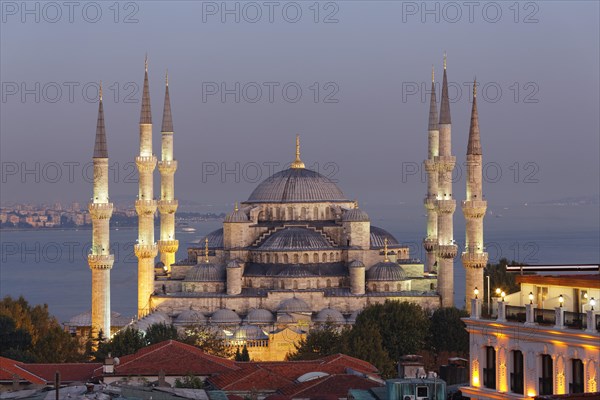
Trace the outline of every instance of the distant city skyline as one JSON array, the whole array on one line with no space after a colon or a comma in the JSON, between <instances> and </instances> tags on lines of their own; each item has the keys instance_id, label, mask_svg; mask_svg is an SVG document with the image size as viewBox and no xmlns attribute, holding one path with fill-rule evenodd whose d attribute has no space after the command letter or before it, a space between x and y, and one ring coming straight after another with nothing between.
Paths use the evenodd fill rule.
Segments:
<instances>
[{"instance_id":1,"label":"distant city skyline","mask_svg":"<svg viewBox=\"0 0 600 400\"><path fill-rule=\"evenodd\" d=\"M239 4L238 22L213 2L187 3L166 9L159 2L121 3L119 13L103 4L102 17L95 23L91 9L75 10L70 23L66 9L54 23L50 9L41 6L37 16L3 5L1 65L2 202L87 202L91 191L90 169L97 107L97 82L104 81L107 137L113 176L109 183L112 196L134 198L137 191L135 160L144 57L148 52L153 115L157 126L161 115L165 70L169 69L175 136L175 157L180 163L175 177L179 199L219 206L245 200L257 184L292 161L295 133L301 134L303 161L336 181L347 196L371 205L421 204L426 188L421 162L426 152L428 88L432 63L441 83L442 55L447 50L453 129L453 152L462 173L453 186L455 199L464 199L464 164L470 112L470 83L476 74L481 87L479 110L484 161L484 192L492 207L598 194L599 96L598 3L589 2L519 3L520 9L499 2L501 17L495 17L493 4L484 2L471 11L462 8L460 19L444 3L432 3L432 14L415 2L355 2L319 3L319 13L301 2L302 17L295 23L290 5L282 15L276 9L271 23L264 8L263 18L253 22L250 9ZM154 149L159 155L159 128L154 128ZM159 176L155 174L156 197Z\"/></svg>"}]
</instances>

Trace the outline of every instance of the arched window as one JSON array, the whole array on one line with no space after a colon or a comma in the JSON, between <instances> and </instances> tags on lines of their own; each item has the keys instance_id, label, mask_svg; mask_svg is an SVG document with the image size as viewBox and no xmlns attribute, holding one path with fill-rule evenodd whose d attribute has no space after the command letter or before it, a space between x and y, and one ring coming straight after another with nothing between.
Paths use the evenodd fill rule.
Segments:
<instances>
[{"instance_id":1,"label":"arched window","mask_svg":"<svg viewBox=\"0 0 600 400\"><path fill-rule=\"evenodd\" d=\"M293 220L294 218L294 208L292 207L288 207L288 213L287 220Z\"/></svg>"},{"instance_id":2,"label":"arched window","mask_svg":"<svg viewBox=\"0 0 600 400\"><path fill-rule=\"evenodd\" d=\"M377 292L377 285L375 284L372 285L372 290L373 292Z\"/></svg>"},{"instance_id":3,"label":"arched window","mask_svg":"<svg viewBox=\"0 0 600 400\"><path fill-rule=\"evenodd\" d=\"M435 288L436 288L434 283L431 283L430 286L430 290L435 290Z\"/></svg>"},{"instance_id":4,"label":"arched window","mask_svg":"<svg viewBox=\"0 0 600 400\"><path fill-rule=\"evenodd\" d=\"M318 263L319 261L319 257L318 253L314 253L313 256L313 263Z\"/></svg>"},{"instance_id":5,"label":"arched window","mask_svg":"<svg viewBox=\"0 0 600 400\"><path fill-rule=\"evenodd\" d=\"M307 220L307 211L306 207L302 207L301 209L301 213L300 218L302 220Z\"/></svg>"},{"instance_id":6,"label":"arched window","mask_svg":"<svg viewBox=\"0 0 600 400\"><path fill-rule=\"evenodd\" d=\"M288 264L289 262L289 258L288 254L284 254L283 256L283 260L285 264Z\"/></svg>"},{"instance_id":7,"label":"arched window","mask_svg":"<svg viewBox=\"0 0 600 400\"><path fill-rule=\"evenodd\" d=\"M205 285L203 285L203 292L208 292L208 287L205 283Z\"/></svg>"},{"instance_id":8,"label":"arched window","mask_svg":"<svg viewBox=\"0 0 600 400\"><path fill-rule=\"evenodd\" d=\"M329 261L332 262L334 261L334 255L332 251L329 255Z\"/></svg>"},{"instance_id":9,"label":"arched window","mask_svg":"<svg viewBox=\"0 0 600 400\"><path fill-rule=\"evenodd\" d=\"M331 287L331 281L332 280L328 279L326 281L326 287L329 288Z\"/></svg>"},{"instance_id":10,"label":"arched window","mask_svg":"<svg viewBox=\"0 0 600 400\"><path fill-rule=\"evenodd\" d=\"M262 212L259 212L258 216L258 220L260 221L264 221L265 219L265 212L261 211Z\"/></svg>"},{"instance_id":11,"label":"arched window","mask_svg":"<svg viewBox=\"0 0 600 400\"><path fill-rule=\"evenodd\" d=\"M280 287L281 289L285 289L285 284L283 280L280 282Z\"/></svg>"},{"instance_id":12,"label":"arched window","mask_svg":"<svg viewBox=\"0 0 600 400\"><path fill-rule=\"evenodd\" d=\"M299 263L299 256L298 254L294 254L293 257L294 263L297 263L295 264Z\"/></svg>"},{"instance_id":13,"label":"arched window","mask_svg":"<svg viewBox=\"0 0 600 400\"><path fill-rule=\"evenodd\" d=\"M341 287L343 287L343 280L341 277L338 282L338 286Z\"/></svg>"},{"instance_id":14,"label":"arched window","mask_svg":"<svg viewBox=\"0 0 600 400\"><path fill-rule=\"evenodd\" d=\"M308 264L309 262L309 257L308 253L304 253L303 256L303 263Z\"/></svg>"},{"instance_id":15,"label":"arched window","mask_svg":"<svg viewBox=\"0 0 600 400\"><path fill-rule=\"evenodd\" d=\"M384 290L385 292L389 292L389 284L385 284L384 286Z\"/></svg>"},{"instance_id":16,"label":"arched window","mask_svg":"<svg viewBox=\"0 0 600 400\"><path fill-rule=\"evenodd\" d=\"M252 280L250 280L252 279L248 280L248 287L252 288L253 286Z\"/></svg>"},{"instance_id":17,"label":"arched window","mask_svg":"<svg viewBox=\"0 0 600 400\"><path fill-rule=\"evenodd\" d=\"M274 255L274 263L278 263L279 261L279 257L277 253L275 254Z\"/></svg>"},{"instance_id":18,"label":"arched window","mask_svg":"<svg viewBox=\"0 0 600 400\"><path fill-rule=\"evenodd\" d=\"M298 288L298 281L294 280L293 283L293 289L297 290Z\"/></svg>"},{"instance_id":19,"label":"arched window","mask_svg":"<svg viewBox=\"0 0 600 400\"><path fill-rule=\"evenodd\" d=\"M330 210L328 206L325 210L325 219L330 219Z\"/></svg>"},{"instance_id":20,"label":"arched window","mask_svg":"<svg viewBox=\"0 0 600 400\"><path fill-rule=\"evenodd\" d=\"M401 291L402 289L401 285L399 282L397 285L397 291Z\"/></svg>"},{"instance_id":21,"label":"arched window","mask_svg":"<svg viewBox=\"0 0 600 400\"><path fill-rule=\"evenodd\" d=\"M324 253L322 255L322 262L326 262L327 260L327 255L328 254Z\"/></svg>"},{"instance_id":22,"label":"arched window","mask_svg":"<svg viewBox=\"0 0 600 400\"><path fill-rule=\"evenodd\" d=\"M313 212L313 220L318 220L319 218L319 211L318 207L315 206Z\"/></svg>"},{"instance_id":23,"label":"arched window","mask_svg":"<svg viewBox=\"0 0 600 400\"><path fill-rule=\"evenodd\" d=\"M266 256L266 261L267 263L271 263L271 258L270 254L267 253Z\"/></svg>"},{"instance_id":24,"label":"arched window","mask_svg":"<svg viewBox=\"0 0 600 400\"><path fill-rule=\"evenodd\" d=\"M307 280L307 288L310 289L312 288L312 282L309 280Z\"/></svg>"}]
</instances>

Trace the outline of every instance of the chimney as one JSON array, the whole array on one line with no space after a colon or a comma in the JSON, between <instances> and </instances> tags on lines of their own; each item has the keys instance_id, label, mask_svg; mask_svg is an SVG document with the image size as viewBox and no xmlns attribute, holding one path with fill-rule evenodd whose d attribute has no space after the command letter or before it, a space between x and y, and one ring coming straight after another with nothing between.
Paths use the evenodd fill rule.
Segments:
<instances>
[{"instance_id":1,"label":"chimney","mask_svg":"<svg viewBox=\"0 0 600 400\"><path fill-rule=\"evenodd\" d=\"M103 366L103 373L106 374L113 374L114 372L114 359L111 354L112 353L108 353L107 357L105 359Z\"/></svg>"}]
</instances>

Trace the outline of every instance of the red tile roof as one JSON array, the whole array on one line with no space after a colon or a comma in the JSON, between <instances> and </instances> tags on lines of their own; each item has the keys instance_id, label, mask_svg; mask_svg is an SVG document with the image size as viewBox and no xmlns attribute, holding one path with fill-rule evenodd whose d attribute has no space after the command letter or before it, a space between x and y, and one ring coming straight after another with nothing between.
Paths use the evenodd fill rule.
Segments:
<instances>
[{"instance_id":1,"label":"red tile roof","mask_svg":"<svg viewBox=\"0 0 600 400\"><path fill-rule=\"evenodd\" d=\"M366 378L354 375L345 374L343 375L332 375L303 382L294 384L286 387L279 390L280 393L291 398L314 399L335 398L346 397L350 389L361 389L365 390L370 388L382 386L382 384Z\"/></svg>"},{"instance_id":2,"label":"red tile roof","mask_svg":"<svg viewBox=\"0 0 600 400\"><path fill-rule=\"evenodd\" d=\"M115 373L110 376L125 376L134 375L147 376L158 375L161 370L168 376L180 376L191 374L198 376L208 376L240 369L234 361L211 355L193 346L172 340L168 340L141 349L134 354L121 357L119 364L115 366ZM102 375L102 367L95 370L96 377Z\"/></svg>"},{"instance_id":3,"label":"red tile roof","mask_svg":"<svg viewBox=\"0 0 600 400\"><path fill-rule=\"evenodd\" d=\"M46 380L30 372L22 367L26 365L24 363L12 360L4 357L0 357L0 381L13 381L16 377L21 381L25 381L29 382L33 384L46 384Z\"/></svg>"},{"instance_id":4,"label":"red tile roof","mask_svg":"<svg viewBox=\"0 0 600 400\"><path fill-rule=\"evenodd\" d=\"M62 383L81 382L88 382L93 376L94 370L101 367L102 363L64 363L62 364L26 364L25 368L29 371L43 378L48 382L53 382L56 371L60 372L60 378Z\"/></svg>"}]
</instances>

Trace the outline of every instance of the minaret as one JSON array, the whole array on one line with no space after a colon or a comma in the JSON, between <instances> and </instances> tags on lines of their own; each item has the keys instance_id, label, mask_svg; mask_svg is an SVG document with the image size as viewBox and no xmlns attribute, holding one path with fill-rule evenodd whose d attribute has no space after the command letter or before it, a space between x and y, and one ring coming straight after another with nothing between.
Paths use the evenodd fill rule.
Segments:
<instances>
[{"instance_id":1,"label":"minaret","mask_svg":"<svg viewBox=\"0 0 600 400\"><path fill-rule=\"evenodd\" d=\"M144 82L140 122L140 154L135 158L139 174L139 193L135 204L138 217L138 242L135 247L135 253L138 259L138 319L150 313L150 297L154 290L154 259L158 252L154 237L154 215L157 208L157 204L153 196L153 172L157 164L157 160L152 151L152 123L148 77L148 65L146 56Z\"/></svg>"},{"instance_id":2,"label":"minaret","mask_svg":"<svg viewBox=\"0 0 600 400\"><path fill-rule=\"evenodd\" d=\"M438 239L438 216L436 208L436 201L438 190L438 169L435 157L439 156L439 139L438 118L433 65L432 67L432 76L431 93L428 130L428 157L424 162L424 166L427 173L427 194L424 200L424 205L427 211L427 235L423 242L426 253L426 271L437 271L436 258L436 251Z\"/></svg>"},{"instance_id":3,"label":"minaret","mask_svg":"<svg viewBox=\"0 0 600 400\"><path fill-rule=\"evenodd\" d=\"M102 96L102 88L100 83L99 106L93 160L94 177L93 188L93 198L88 207L92 220L92 245L91 252L88 256L88 263L92 272L92 312L91 321L92 337L97 338L101 330L104 338L109 338L111 333L110 280L110 271L114 262L114 256L110 253L109 230L110 217L113 211L113 204L109 202L108 183L108 154L105 129Z\"/></svg>"},{"instance_id":4,"label":"minaret","mask_svg":"<svg viewBox=\"0 0 600 400\"><path fill-rule=\"evenodd\" d=\"M165 92L161 139L162 143L161 148L161 160L158 164L158 168L161 176L161 196L158 202L158 207L160 214L160 239L158 242L158 249L160 253L160 258L166 269L170 273L171 266L175 261L175 254L178 249L178 242L175 238L175 213L178 206L178 202L174 197L174 175L177 168L177 161L173 159L173 128L170 103L168 79L168 72L165 78Z\"/></svg>"},{"instance_id":5,"label":"minaret","mask_svg":"<svg viewBox=\"0 0 600 400\"><path fill-rule=\"evenodd\" d=\"M442 307L452 307L454 287L453 281L454 259L457 253L457 248L453 236L453 216L456 206L452 193L452 173L456 160L451 151L451 122L446 65L446 55L444 55L444 64L441 105L439 123L439 154L436 158L438 169L438 189L437 198L438 232L437 260L438 264L438 291L441 297Z\"/></svg>"},{"instance_id":6,"label":"minaret","mask_svg":"<svg viewBox=\"0 0 600 400\"><path fill-rule=\"evenodd\" d=\"M471 308L470 295L476 287L482 292L483 288L483 269L486 265L488 260L488 253L484 251L483 232L483 221L487 207L487 201L483 199L482 190L482 156L476 96L476 79L473 85L473 100L467 152L467 167L466 200L461 203L466 222L466 232L465 251L461 254L462 262L466 272L466 291L467 297L466 306L469 313Z\"/></svg>"}]
</instances>

